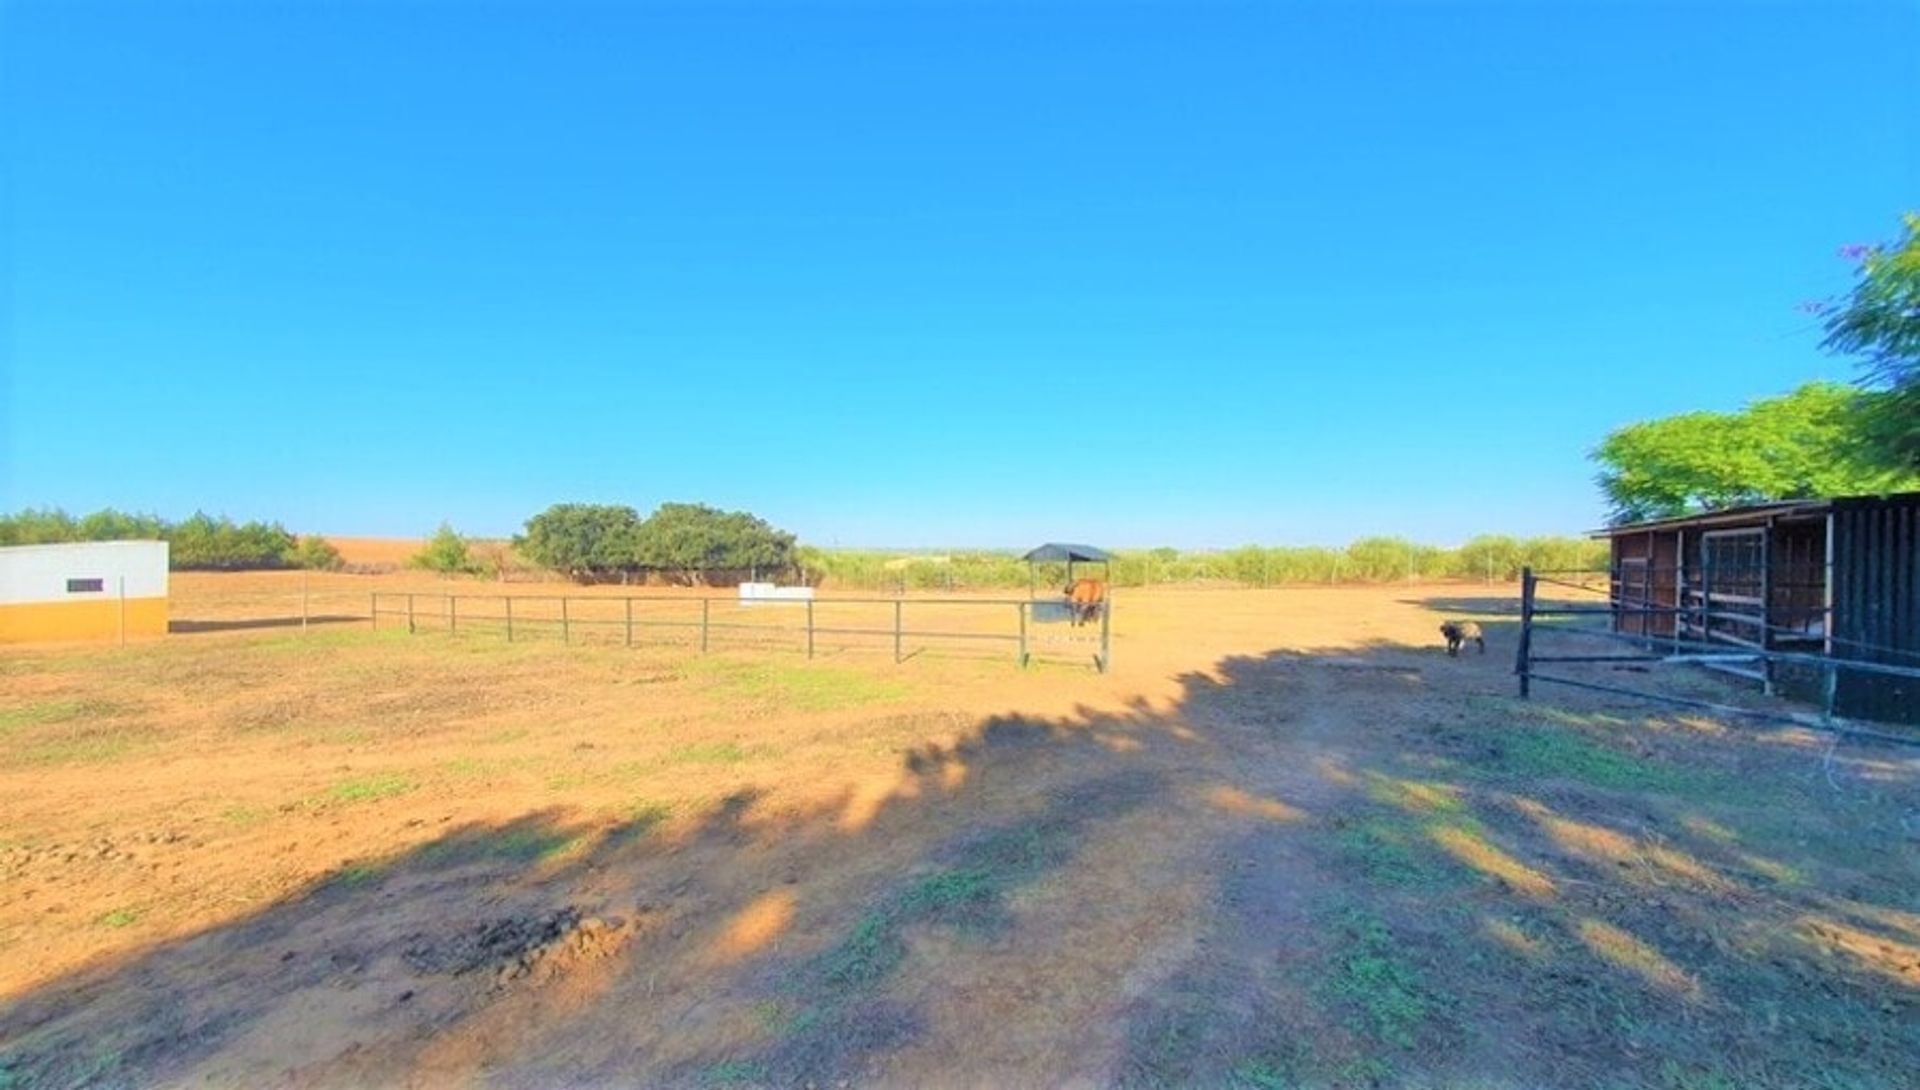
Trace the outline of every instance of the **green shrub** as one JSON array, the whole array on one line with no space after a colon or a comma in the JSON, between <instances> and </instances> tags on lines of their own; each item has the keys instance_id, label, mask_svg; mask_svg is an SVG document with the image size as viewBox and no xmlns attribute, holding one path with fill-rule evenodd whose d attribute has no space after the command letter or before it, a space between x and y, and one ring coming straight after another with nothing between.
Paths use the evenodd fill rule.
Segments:
<instances>
[{"instance_id":1,"label":"green shrub","mask_svg":"<svg viewBox=\"0 0 1920 1090\"><path fill-rule=\"evenodd\" d=\"M314 535L300 537L295 547L286 555L287 563L293 567L310 570L337 571L344 565L339 551L325 539Z\"/></svg>"},{"instance_id":2,"label":"green shrub","mask_svg":"<svg viewBox=\"0 0 1920 1090\"><path fill-rule=\"evenodd\" d=\"M484 567L474 559L467 539L455 531L450 524L443 522L432 537L426 541L423 550L409 559L408 566L444 574L481 574Z\"/></svg>"}]
</instances>

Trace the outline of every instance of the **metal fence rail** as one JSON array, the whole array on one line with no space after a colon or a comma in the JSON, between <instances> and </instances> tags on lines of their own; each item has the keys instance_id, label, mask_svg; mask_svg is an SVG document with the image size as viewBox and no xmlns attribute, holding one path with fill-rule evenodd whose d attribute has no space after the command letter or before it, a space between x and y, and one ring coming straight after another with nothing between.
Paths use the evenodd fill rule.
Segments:
<instances>
[{"instance_id":1,"label":"metal fence rail","mask_svg":"<svg viewBox=\"0 0 1920 1090\"><path fill-rule=\"evenodd\" d=\"M782 647L802 645L808 658L815 657L821 637L890 638L895 663L909 658L908 641L962 641L1009 644L1022 668L1062 647L1090 656L1099 673L1111 667L1111 600L1100 603L1097 618L1086 621L1087 635L1044 635L1045 625L1059 621L1064 602L1005 598L915 598L839 597L804 600L755 600L713 596L657 595L495 595L378 591L370 593L369 617L374 628L403 621L409 634L427 631L500 633L508 642L557 633L563 643L588 640L592 633L610 634L624 647L648 644L647 634L671 633L707 653L717 642ZM992 618L969 629L907 624L907 611L924 607L947 612L971 607L977 620ZM858 623L848 617L870 607L884 607L886 624ZM785 622L782 616L798 614L800 623ZM738 619L743 615L767 617L762 621Z\"/></svg>"},{"instance_id":2,"label":"metal fence rail","mask_svg":"<svg viewBox=\"0 0 1920 1090\"><path fill-rule=\"evenodd\" d=\"M1542 584L1591 589L1526 569L1521 580L1520 625L1514 668L1521 698L1530 698L1532 683L1539 682L1704 709L1727 715L1783 721L1906 744L1920 744L1920 735L1900 735L1866 728L1833 714L1838 680L1843 671L1920 680L1920 668L1805 651L1782 650L1744 641L1729 641L1708 626L1717 613L1707 605L1659 606L1621 597L1617 578L1608 600L1582 604L1542 601L1537 593ZM1795 666L1819 673L1822 707L1818 715L1748 708L1538 671L1537 664L1636 664L1695 665L1716 668L1749 664L1758 668L1743 675L1770 681L1777 665ZM1635 649L1616 654L1542 654L1535 650L1536 635L1580 635L1623 644ZM1651 616L1694 617L1707 621L1690 630L1678 627L1670 634L1622 631L1617 626L1620 618ZM1567 624L1564 619L1606 617L1611 623L1604 628L1579 619Z\"/></svg>"}]
</instances>

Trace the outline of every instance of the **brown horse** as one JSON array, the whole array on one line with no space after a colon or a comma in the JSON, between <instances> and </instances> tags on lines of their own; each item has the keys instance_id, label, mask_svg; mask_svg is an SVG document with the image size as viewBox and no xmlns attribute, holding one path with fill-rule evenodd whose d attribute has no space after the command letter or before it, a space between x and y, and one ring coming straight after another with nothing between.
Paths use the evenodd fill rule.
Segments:
<instances>
[{"instance_id":1,"label":"brown horse","mask_svg":"<svg viewBox=\"0 0 1920 1090\"><path fill-rule=\"evenodd\" d=\"M1103 581L1092 579L1078 579L1064 590L1064 595L1070 608L1072 623L1076 626L1086 624L1100 615L1106 601L1106 586Z\"/></svg>"}]
</instances>

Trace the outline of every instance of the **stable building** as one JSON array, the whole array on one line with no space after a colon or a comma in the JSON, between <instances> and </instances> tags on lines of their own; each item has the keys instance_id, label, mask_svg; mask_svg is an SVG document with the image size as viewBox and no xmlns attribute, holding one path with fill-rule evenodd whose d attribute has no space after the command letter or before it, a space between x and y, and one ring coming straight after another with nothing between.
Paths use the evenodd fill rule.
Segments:
<instances>
[{"instance_id":1,"label":"stable building","mask_svg":"<svg viewBox=\"0 0 1920 1090\"><path fill-rule=\"evenodd\" d=\"M0 643L55 641L115 641L164 635L168 628L168 544L163 541L110 541L0 547Z\"/></svg>"},{"instance_id":2,"label":"stable building","mask_svg":"<svg viewBox=\"0 0 1920 1090\"><path fill-rule=\"evenodd\" d=\"M1920 667L1920 493L1763 503L1614 527L1600 532L1611 541L1611 593L1613 630L1659 642L1715 644L1909 668ZM1920 724L1920 679L1842 668L1835 671L1834 712L1855 718ZM1821 672L1763 666L1742 671L1804 697Z\"/></svg>"}]
</instances>

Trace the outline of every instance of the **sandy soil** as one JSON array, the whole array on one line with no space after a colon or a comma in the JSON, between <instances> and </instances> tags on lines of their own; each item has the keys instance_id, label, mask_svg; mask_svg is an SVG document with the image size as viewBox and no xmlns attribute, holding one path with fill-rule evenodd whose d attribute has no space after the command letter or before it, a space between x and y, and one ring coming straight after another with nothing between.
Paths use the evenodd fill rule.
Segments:
<instances>
[{"instance_id":1,"label":"sandy soil","mask_svg":"<svg viewBox=\"0 0 1920 1090\"><path fill-rule=\"evenodd\" d=\"M1092 672L1085 643L1050 643L1046 660L1020 671L1006 643L912 638L895 664L889 636L821 639L809 661L788 612L746 611L705 656L682 629L653 628L628 649L619 588L597 588L561 643L538 587L290 573L175 578L175 637L123 649L31 648L0 663L0 1086L908 1085L1577 1086L1907 1086L1920 1042L1920 776L1914 753L1562 694L1514 700L1509 589L1472 587L1123 592L1115 604L1112 673ZM511 644L476 603L449 635L425 602L449 591L515 595L522 626ZM1443 615L1483 618L1489 653L1446 658L1435 629ZM960 610L942 629L1001 633L1008 610L907 604L907 611ZM373 592L417 595L414 636L401 616L365 623ZM1727 700L1752 700L1715 678L1633 677ZM819 606L851 627L890 623L890 604ZM647 599L646 614L664 622L698 606Z\"/></svg>"}]
</instances>

